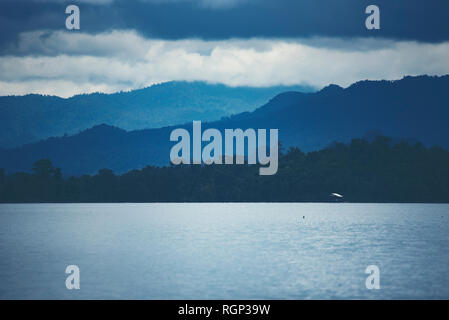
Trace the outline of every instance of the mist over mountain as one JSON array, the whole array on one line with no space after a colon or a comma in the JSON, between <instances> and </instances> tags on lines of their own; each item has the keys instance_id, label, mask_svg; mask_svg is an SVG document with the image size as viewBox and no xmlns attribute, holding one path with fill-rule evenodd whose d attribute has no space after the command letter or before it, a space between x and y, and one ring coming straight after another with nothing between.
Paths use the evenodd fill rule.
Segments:
<instances>
[{"instance_id":1,"label":"mist over mountain","mask_svg":"<svg viewBox=\"0 0 449 320\"><path fill-rule=\"evenodd\" d=\"M8 96L0 97L0 148L10 148L56 136L71 135L103 123L129 130L155 128L187 122L196 119L206 121L218 120L222 117L247 111L252 111L279 93L291 90L306 92L313 91L311 87L291 86L279 86L263 88L245 87L230 87L219 84L208 84L204 82L198 82L172 81L133 91L110 94L97 93L74 96L66 99L53 96L32 95L20 96Z\"/></svg>"},{"instance_id":2,"label":"mist over mountain","mask_svg":"<svg viewBox=\"0 0 449 320\"><path fill-rule=\"evenodd\" d=\"M203 124L203 130L212 127L222 131L226 128L248 128L279 129L279 139L284 148L292 146L298 147L303 151L320 150L336 141L348 142L352 139L372 135L377 132L396 138L423 142L426 146L438 145L449 149L449 127L446 122L449 117L449 76L438 77L421 76L409 77L396 81L360 81L345 89L331 85L316 93L285 92L276 96L266 104L252 112L246 112L220 120ZM129 131L105 125L96 126L73 136L55 138L13 149L0 151L0 168L5 168L7 172L29 171L36 160L47 157L66 174L92 174L103 168L108 168L117 173L121 173L149 165L169 165L169 152L174 143L169 141L170 132L179 126L191 131L193 117L184 125L151 129Z\"/></svg>"}]
</instances>

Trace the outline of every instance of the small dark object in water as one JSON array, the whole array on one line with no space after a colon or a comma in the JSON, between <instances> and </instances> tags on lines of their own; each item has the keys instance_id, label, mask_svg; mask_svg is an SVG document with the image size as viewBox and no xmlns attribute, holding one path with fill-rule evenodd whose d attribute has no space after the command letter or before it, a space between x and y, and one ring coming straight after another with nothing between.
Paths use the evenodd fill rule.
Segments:
<instances>
[{"instance_id":1,"label":"small dark object in water","mask_svg":"<svg viewBox=\"0 0 449 320\"><path fill-rule=\"evenodd\" d=\"M303 216L303 219L305 219L305 216Z\"/></svg>"}]
</instances>

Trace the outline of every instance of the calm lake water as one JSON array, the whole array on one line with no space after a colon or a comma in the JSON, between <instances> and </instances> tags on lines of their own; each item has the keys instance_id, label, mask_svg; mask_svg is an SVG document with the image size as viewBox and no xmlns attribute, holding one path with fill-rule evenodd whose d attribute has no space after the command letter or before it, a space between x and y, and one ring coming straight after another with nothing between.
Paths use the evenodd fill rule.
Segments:
<instances>
[{"instance_id":1,"label":"calm lake water","mask_svg":"<svg viewBox=\"0 0 449 320\"><path fill-rule=\"evenodd\" d=\"M0 299L7 299L217 299L388 299L392 298L449 299L449 204L359 204L331 203L326 204L22 204L0 205ZM65 286L65 270L67 265L77 265L80 269L81 290L67 290ZM380 270L380 290L367 290L365 268L370 265L377 265Z\"/></svg>"}]
</instances>

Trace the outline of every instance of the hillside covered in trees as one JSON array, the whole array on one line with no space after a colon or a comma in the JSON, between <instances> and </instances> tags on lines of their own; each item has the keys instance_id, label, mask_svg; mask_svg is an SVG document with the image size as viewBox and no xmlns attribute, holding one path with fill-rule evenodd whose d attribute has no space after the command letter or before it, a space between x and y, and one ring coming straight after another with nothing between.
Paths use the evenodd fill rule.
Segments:
<instances>
[{"instance_id":1,"label":"hillside covered in trees","mask_svg":"<svg viewBox=\"0 0 449 320\"><path fill-rule=\"evenodd\" d=\"M132 91L109 94L97 93L77 95L66 99L54 96L47 96L32 94L24 96L0 96L0 148L11 148L53 137L61 137L65 135L72 135L97 125L104 123L127 130L134 130L156 128L188 122L192 119L200 119L204 121L211 121L242 112L252 111L267 102L274 96L283 92L290 91L310 92L313 88L297 86L278 86L262 88L248 87L229 87L224 85L199 82L171 81Z\"/></svg>"},{"instance_id":2,"label":"hillside covered in trees","mask_svg":"<svg viewBox=\"0 0 449 320\"><path fill-rule=\"evenodd\" d=\"M371 142L356 138L348 145L337 143L323 150L305 153L296 148L291 148L280 155L278 173L273 176L259 176L258 171L259 165L215 165L207 166L193 165L158 167L148 166L141 170L134 170L121 175L116 175L110 169L102 169L95 175L86 175L64 179L60 169L53 167L50 160L42 159L36 162L31 173L15 173L7 176L4 171L0 169L0 202L147 202L314 202L329 201L330 192L337 192L345 196L346 201L355 202L449 202L449 151L438 147L426 148L420 143L412 145L406 142L393 143L390 138L380 136Z\"/></svg>"},{"instance_id":3,"label":"hillside covered in trees","mask_svg":"<svg viewBox=\"0 0 449 320\"><path fill-rule=\"evenodd\" d=\"M346 88L331 85L315 93L285 92L274 97L268 103L252 112L244 112L212 122L206 121L204 117L191 114L184 119L190 119L186 123L168 127L127 131L128 126L120 127L108 125L109 121L101 122L93 122L98 125L74 135L58 136L34 143L11 149L0 149L0 168L4 168L8 174L18 172L29 172L37 159L50 159L54 165L62 170L64 177L86 174L95 175L101 168L108 168L121 175L134 169L143 169L146 165L165 166L170 164L169 153L174 144L170 139L170 135L173 130L180 128L187 130L192 136L192 120L202 120L202 131L212 128L219 130L223 136L226 129L239 129L259 128L279 130L279 139L287 149L292 146L307 152L322 150L334 141L349 143L353 138L363 137L369 132L380 132L385 136L422 142L425 147L436 145L449 149L449 127L446 122L449 117L449 75L438 77L422 76L405 78L395 81L360 81ZM72 121L61 117L56 120L48 120L48 126L52 127ZM32 114L28 114L27 118L45 127L47 126ZM112 109L104 109L102 114L112 115ZM163 109L166 114L171 116L170 109ZM15 125L15 128L28 128L24 125ZM0 126L0 130L8 130L8 126L4 127ZM139 113L133 113L137 117L141 117ZM156 117L152 112L149 117Z\"/></svg>"}]
</instances>

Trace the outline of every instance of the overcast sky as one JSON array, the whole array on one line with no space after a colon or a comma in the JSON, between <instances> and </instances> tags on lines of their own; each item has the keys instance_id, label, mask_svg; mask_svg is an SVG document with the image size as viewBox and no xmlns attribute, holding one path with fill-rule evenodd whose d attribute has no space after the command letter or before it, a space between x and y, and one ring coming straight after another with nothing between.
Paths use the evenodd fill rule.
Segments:
<instances>
[{"instance_id":1,"label":"overcast sky","mask_svg":"<svg viewBox=\"0 0 449 320\"><path fill-rule=\"evenodd\" d=\"M169 80L201 80L235 86L240 85L259 86L304 84L319 88L331 83L346 86L358 80L371 79L399 79L406 75L430 74L440 75L449 73L449 1L435 0L234 0L83 0L74 1L53 0L0 0L0 95L35 93L51 94L66 97L79 93L100 91L109 92L134 89ZM77 4L81 11L81 29L76 31L65 30L65 9L68 4ZM365 29L365 8L370 4L377 4L381 11L381 30L369 31Z\"/></svg>"}]
</instances>

